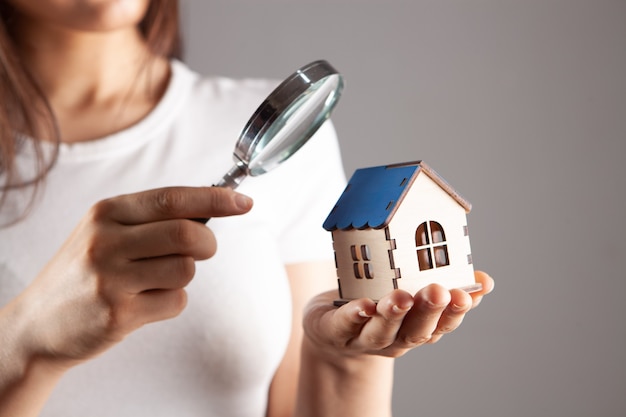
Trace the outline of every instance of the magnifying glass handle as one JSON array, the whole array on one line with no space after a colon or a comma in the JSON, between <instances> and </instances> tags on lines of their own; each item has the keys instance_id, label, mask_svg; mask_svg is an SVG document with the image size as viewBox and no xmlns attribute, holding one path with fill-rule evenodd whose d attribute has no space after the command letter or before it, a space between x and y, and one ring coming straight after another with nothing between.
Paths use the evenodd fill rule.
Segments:
<instances>
[{"instance_id":1,"label":"magnifying glass handle","mask_svg":"<svg viewBox=\"0 0 626 417\"><path fill-rule=\"evenodd\" d=\"M237 188L248 174L247 168L245 164L237 158L235 156L236 163L222 178L218 183L213 186L226 187L233 189L233 190Z\"/></svg>"},{"instance_id":2,"label":"magnifying glass handle","mask_svg":"<svg viewBox=\"0 0 626 417\"><path fill-rule=\"evenodd\" d=\"M209 218L192 218L188 220L190 220L201 223L205 224L211 219Z\"/></svg>"},{"instance_id":3,"label":"magnifying glass handle","mask_svg":"<svg viewBox=\"0 0 626 417\"><path fill-rule=\"evenodd\" d=\"M236 189L247 175L246 167L244 163L240 161L238 161L222 178L218 183L213 185L215 187L227 187L232 189ZM211 218L192 218L191 220L202 223L206 224Z\"/></svg>"},{"instance_id":4,"label":"magnifying glass handle","mask_svg":"<svg viewBox=\"0 0 626 417\"><path fill-rule=\"evenodd\" d=\"M201 223L206 224L212 218L208 217L210 218L191 218L190 220ZM212 185L212 187L215 187L219 185L217 185Z\"/></svg>"}]
</instances>

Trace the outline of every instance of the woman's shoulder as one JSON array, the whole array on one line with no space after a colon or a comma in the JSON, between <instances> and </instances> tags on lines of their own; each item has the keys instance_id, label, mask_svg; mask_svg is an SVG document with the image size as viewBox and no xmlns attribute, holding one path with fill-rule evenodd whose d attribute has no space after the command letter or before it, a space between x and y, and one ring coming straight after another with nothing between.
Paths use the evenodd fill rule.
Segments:
<instances>
[{"instance_id":1,"label":"woman's shoulder","mask_svg":"<svg viewBox=\"0 0 626 417\"><path fill-rule=\"evenodd\" d=\"M200 100L204 102L214 102L236 104L246 107L252 104L258 106L279 83L277 80L258 78L237 78L220 75L205 75L199 73L180 61L174 61L172 65L172 70L175 78L184 78L191 87L192 98L196 100Z\"/></svg>"}]
</instances>

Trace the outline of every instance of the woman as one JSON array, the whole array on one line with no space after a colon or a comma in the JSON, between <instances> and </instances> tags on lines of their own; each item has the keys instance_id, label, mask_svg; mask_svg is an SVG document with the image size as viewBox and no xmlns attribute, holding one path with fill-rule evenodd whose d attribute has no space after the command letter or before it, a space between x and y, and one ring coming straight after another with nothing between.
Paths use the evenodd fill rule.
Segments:
<instances>
[{"instance_id":1,"label":"woman","mask_svg":"<svg viewBox=\"0 0 626 417\"><path fill-rule=\"evenodd\" d=\"M241 192L255 196L255 205L242 193L202 186L216 181L228 168L234 139L247 119L273 86L265 81L199 77L175 59L178 51L177 2L165 0L88 1L6 0L0 4L0 129L2 195L0 241L0 416L149 415L283 416L390 415L393 358L425 343L432 343L458 326L465 315L494 285L483 272L476 275L485 290L473 295L432 285L413 295L397 290L376 303L362 298L335 309L335 274L326 233L319 226L344 184L335 134L329 124L322 127L314 139L279 169L242 185ZM211 218L209 227L186 219ZM321 157L325 162L324 173L315 168Z\"/></svg>"}]
</instances>

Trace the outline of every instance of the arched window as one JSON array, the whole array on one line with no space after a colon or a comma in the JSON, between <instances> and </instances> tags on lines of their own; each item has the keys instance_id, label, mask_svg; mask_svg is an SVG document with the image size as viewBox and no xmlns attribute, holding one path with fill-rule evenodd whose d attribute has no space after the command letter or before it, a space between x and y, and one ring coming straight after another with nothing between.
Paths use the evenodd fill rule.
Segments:
<instances>
[{"instance_id":1,"label":"arched window","mask_svg":"<svg viewBox=\"0 0 626 417\"><path fill-rule=\"evenodd\" d=\"M368 245L361 245L358 248L357 245L351 245L350 249L351 253L352 260L354 261L353 265L353 269L355 278L360 279L365 278L369 279L373 279L374 277L373 267L369 261L371 261L371 254L370 249Z\"/></svg>"},{"instance_id":2,"label":"arched window","mask_svg":"<svg viewBox=\"0 0 626 417\"><path fill-rule=\"evenodd\" d=\"M432 221L422 223L417 229L415 237L416 242L418 263L420 270L426 270L445 266L449 265L449 261L445 234L442 226L438 222Z\"/></svg>"}]
</instances>

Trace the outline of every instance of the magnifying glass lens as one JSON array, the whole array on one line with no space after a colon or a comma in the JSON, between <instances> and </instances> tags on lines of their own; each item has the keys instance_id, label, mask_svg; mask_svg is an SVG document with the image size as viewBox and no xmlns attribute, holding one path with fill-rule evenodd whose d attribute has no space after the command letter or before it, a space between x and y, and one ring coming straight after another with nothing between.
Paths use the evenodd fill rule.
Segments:
<instances>
[{"instance_id":1,"label":"magnifying glass lens","mask_svg":"<svg viewBox=\"0 0 626 417\"><path fill-rule=\"evenodd\" d=\"M274 168L299 150L328 118L339 97L342 86L342 77L338 74L332 74L311 84L309 88L293 100L285 110L281 113L276 118L257 140L248 163L249 174L254 176L263 174Z\"/></svg>"},{"instance_id":2,"label":"magnifying glass lens","mask_svg":"<svg viewBox=\"0 0 626 417\"><path fill-rule=\"evenodd\" d=\"M235 164L216 185L236 189L247 175L256 176L266 173L287 159L302 147L328 118L339 99L343 88L343 77L327 62L320 59L301 68L282 82L256 110L240 134L233 153Z\"/></svg>"}]
</instances>

